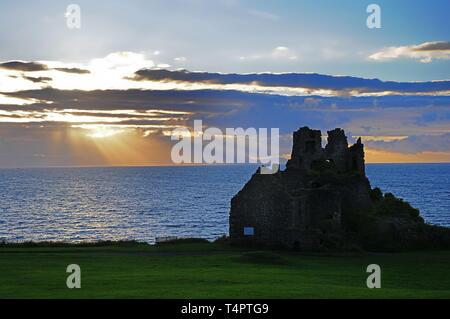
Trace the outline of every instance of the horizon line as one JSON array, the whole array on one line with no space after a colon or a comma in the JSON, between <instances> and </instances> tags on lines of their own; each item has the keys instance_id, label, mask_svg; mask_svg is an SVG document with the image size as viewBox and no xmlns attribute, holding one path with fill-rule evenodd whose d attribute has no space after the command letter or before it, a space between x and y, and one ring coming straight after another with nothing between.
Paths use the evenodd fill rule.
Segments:
<instances>
[{"instance_id":1,"label":"horizon line","mask_svg":"<svg viewBox=\"0 0 450 319\"><path fill-rule=\"evenodd\" d=\"M41 166L31 166L9 167L1 167L0 165L0 170L27 169L42 169L75 168L141 168L164 167L196 167L219 166L261 166L261 163L224 163L210 164L206 163L202 164L198 163L194 163L192 164L185 164L181 165L177 164L163 164L141 165L81 165ZM450 164L450 162L365 162L365 165L381 165L398 164L402 165L435 164ZM286 165L285 163L280 165Z\"/></svg>"}]
</instances>

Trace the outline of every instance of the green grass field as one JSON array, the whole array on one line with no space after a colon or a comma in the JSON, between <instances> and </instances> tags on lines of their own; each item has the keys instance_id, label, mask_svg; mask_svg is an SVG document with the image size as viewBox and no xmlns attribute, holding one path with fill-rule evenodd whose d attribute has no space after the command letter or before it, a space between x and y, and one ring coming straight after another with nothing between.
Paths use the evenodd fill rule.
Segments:
<instances>
[{"instance_id":1,"label":"green grass field","mask_svg":"<svg viewBox=\"0 0 450 319\"><path fill-rule=\"evenodd\" d=\"M0 248L0 298L6 298L450 298L450 251L417 252L388 254L344 255L305 254L285 252L258 252L234 248L218 243L182 243L157 246L141 245L114 245L94 247L38 247L32 248L16 247ZM366 266L373 263L378 264L382 267L382 289L368 289L366 285ZM66 284L66 268L68 264L78 264L81 268L81 289L67 289Z\"/></svg>"}]
</instances>

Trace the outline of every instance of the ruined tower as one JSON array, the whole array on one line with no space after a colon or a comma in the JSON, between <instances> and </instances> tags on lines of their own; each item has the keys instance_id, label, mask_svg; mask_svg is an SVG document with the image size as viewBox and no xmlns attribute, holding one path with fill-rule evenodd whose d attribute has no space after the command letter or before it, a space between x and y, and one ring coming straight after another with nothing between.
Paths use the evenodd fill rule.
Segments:
<instances>
[{"instance_id":1,"label":"ruined tower","mask_svg":"<svg viewBox=\"0 0 450 319\"><path fill-rule=\"evenodd\" d=\"M293 146L291 158L287 163L287 167L298 169L304 169L308 170L312 168L311 167L314 161L319 160L323 157L323 150L321 144L321 130L312 130L307 127L301 128L293 134Z\"/></svg>"},{"instance_id":2,"label":"ruined tower","mask_svg":"<svg viewBox=\"0 0 450 319\"><path fill-rule=\"evenodd\" d=\"M349 148L344 131L338 128L328 132L328 143L324 149L321 144L322 138L321 131L302 127L294 133L291 159L287 162L286 170L272 175L262 175L256 172L240 192L232 199L230 217L230 238L242 240L251 240L301 249L312 250L338 243L342 238L342 220L344 212L355 209L370 207L370 185L365 175L363 145L360 140Z\"/></svg>"}]
</instances>

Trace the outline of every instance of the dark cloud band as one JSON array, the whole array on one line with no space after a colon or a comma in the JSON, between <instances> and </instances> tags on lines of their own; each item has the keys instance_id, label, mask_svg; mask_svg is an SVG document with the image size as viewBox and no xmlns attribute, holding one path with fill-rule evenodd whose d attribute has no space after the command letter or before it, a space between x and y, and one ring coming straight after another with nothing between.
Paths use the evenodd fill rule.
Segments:
<instances>
[{"instance_id":1,"label":"dark cloud band","mask_svg":"<svg viewBox=\"0 0 450 319\"><path fill-rule=\"evenodd\" d=\"M13 61L10 61L6 62L0 63L0 68L5 69L19 71L29 72L40 71L44 71L48 70L48 66L44 64L36 62L31 62Z\"/></svg>"},{"instance_id":2,"label":"dark cloud band","mask_svg":"<svg viewBox=\"0 0 450 319\"><path fill-rule=\"evenodd\" d=\"M450 91L450 81L414 82L403 82L383 81L376 79L369 79L347 76L336 76L317 74L287 73L280 74L268 73L238 74L230 74L199 72L191 72L184 70L173 71L162 69L142 69L137 71L132 79L137 81L178 82L229 85L227 84L244 84L249 85L254 84L266 87L278 87L316 89L323 89L339 91L357 91L361 93L380 92L419 93Z\"/></svg>"},{"instance_id":3,"label":"dark cloud band","mask_svg":"<svg viewBox=\"0 0 450 319\"><path fill-rule=\"evenodd\" d=\"M89 70L78 68L56 68L53 70L56 70L62 72L70 73L75 74L89 74L90 72Z\"/></svg>"},{"instance_id":4,"label":"dark cloud band","mask_svg":"<svg viewBox=\"0 0 450 319\"><path fill-rule=\"evenodd\" d=\"M89 74L90 72L89 70L78 68L58 68L50 69L47 65L37 62L10 61L0 63L0 68L3 69L18 71L27 72L43 71L54 70L67 73L78 74Z\"/></svg>"},{"instance_id":5,"label":"dark cloud band","mask_svg":"<svg viewBox=\"0 0 450 319\"><path fill-rule=\"evenodd\" d=\"M47 83L48 81L52 81L52 78L48 77L37 77L23 76L24 79L30 81L34 83Z\"/></svg>"},{"instance_id":6,"label":"dark cloud band","mask_svg":"<svg viewBox=\"0 0 450 319\"><path fill-rule=\"evenodd\" d=\"M427 42L417 46L412 50L416 51L450 51L450 42L441 41L438 41L434 42Z\"/></svg>"}]
</instances>

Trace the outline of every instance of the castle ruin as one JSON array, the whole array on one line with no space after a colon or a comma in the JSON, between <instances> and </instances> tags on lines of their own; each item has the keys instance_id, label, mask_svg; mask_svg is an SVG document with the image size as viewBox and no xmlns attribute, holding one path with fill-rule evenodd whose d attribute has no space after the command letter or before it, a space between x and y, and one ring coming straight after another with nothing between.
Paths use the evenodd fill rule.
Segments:
<instances>
[{"instance_id":1,"label":"castle ruin","mask_svg":"<svg viewBox=\"0 0 450 319\"><path fill-rule=\"evenodd\" d=\"M436 231L424 223L417 210L391 194L383 195L379 189L373 191L365 174L364 147L359 138L355 144L349 146L344 131L338 128L328 132L327 145L323 148L321 131L304 127L294 132L291 158L286 165L286 169L270 175L260 174L259 168L239 193L232 198L229 224L230 239L240 242L255 242L287 247L298 250L320 250L342 246L352 242L358 243L365 242L382 247L396 245L406 246L414 242L437 240ZM382 212L391 204L395 213L386 213ZM444 242L450 242L450 234L446 233Z\"/></svg>"}]
</instances>

